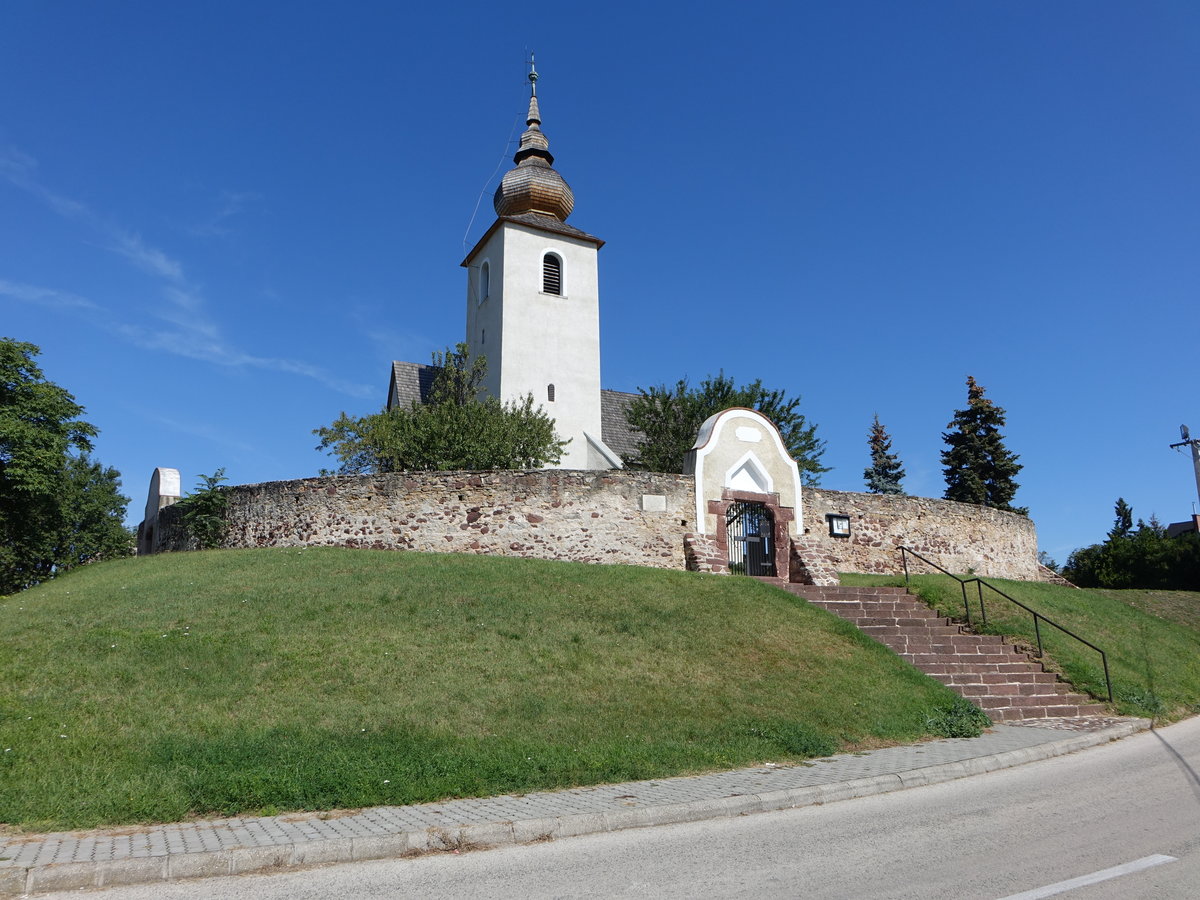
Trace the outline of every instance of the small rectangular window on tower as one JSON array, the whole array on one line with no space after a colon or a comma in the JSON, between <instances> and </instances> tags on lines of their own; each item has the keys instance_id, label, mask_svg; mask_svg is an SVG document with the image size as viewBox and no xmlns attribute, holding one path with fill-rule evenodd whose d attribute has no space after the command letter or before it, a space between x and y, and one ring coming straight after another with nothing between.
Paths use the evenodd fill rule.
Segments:
<instances>
[{"instance_id":1,"label":"small rectangular window on tower","mask_svg":"<svg viewBox=\"0 0 1200 900\"><path fill-rule=\"evenodd\" d=\"M548 294L561 295L562 277L562 264L560 258L554 254L546 253L543 258L543 292Z\"/></svg>"}]
</instances>

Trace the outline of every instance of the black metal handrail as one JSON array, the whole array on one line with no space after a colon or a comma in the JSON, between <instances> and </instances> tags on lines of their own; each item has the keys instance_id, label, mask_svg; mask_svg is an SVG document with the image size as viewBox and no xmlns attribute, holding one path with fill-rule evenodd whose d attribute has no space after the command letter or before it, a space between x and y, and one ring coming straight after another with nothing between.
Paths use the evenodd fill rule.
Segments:
<instances>
[{"instance_id":1,"label":"black metal handrail","mask_svg":"<svg viewBox=\"0 0 1200 900\"><path fill-rule=\"evenodd\" d=\"M1033 618L1039 658L1044 656L1040 624L1044 622L1100 654L1105 678L1108 702L1113 702L1113 693L1106 653L1095 645L1027 606L990 583L978 577L964 579L948 571L910 548L900 546L906 589L911 580L906 556L910 554L940 572L959 582L962 593L967 626L971 627L971 612L967 592L967 585L976 582L982 626L987 624L986 609L983 598L982 589L985 585L994 592L1029 613Z\"/></svg>"}]
</instances>

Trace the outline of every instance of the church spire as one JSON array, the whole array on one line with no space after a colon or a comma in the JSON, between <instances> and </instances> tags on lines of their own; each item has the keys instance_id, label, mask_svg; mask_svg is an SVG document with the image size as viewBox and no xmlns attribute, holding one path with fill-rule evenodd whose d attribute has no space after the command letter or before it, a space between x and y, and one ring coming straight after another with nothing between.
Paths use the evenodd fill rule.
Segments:
<instances>
[{"instance_id":1,"label":"church spire","mask_svg":"<svg viewBox=\"0 0 1200 900\"><path fill-rule=\"evenodd\" d=\"M527 118L527 126L537 123L540 124L540 111L537 103L536 88L536 83L539 77L532 54L531 53L530 67L530 71L528 75L528 79L531 89L531 96Z\"/></svg>"},{"instance_id":2,"label":"church spire","mask_svg":"<svg viewBox=\"0 0 1200 900\"><path fill-rule=\"evenodd\" d=\"M573 209L573 193L563 178L552 167L554 159L548 149L550 143L541 129L541 116L535 87L539 78L531 55L529 75L530 97L525 130L521 137L519 147L513 159L517 166L505 175L494 196L494 206L498 216L512 216L530 213L549 216L564 222Z\"/></svg>"},{"instance_id":3,"label":"church spire","mask_svg":"<svg viewBox=\"0 0 1200 900\"><path fill-rule=\"evenodd\" d=\"M540 129L541 118L536 91L536 84L539 77L531 55L530 70L528 76L531 92L526 122L527 128L522 135L518 152L514 157L514 162L519 163L531 156L541 156L549 165L553 165L553 156L548 152L549 141Z\"/></svg>"}]
</instances>

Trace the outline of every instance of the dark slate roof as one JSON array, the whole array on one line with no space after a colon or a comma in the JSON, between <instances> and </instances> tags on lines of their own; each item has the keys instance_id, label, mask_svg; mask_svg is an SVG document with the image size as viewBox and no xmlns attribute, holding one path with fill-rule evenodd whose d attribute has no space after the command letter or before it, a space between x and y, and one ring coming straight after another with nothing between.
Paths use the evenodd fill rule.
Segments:
<instances>
[{"instance_id":1,"label":"dark slate roof","mask_svg":"<svg viewBox=\"0 0 1200 900\"><path fill-rule=\"evenodd\" d=\"M639 394L608 390L601 390L602 441L626 462L635 457L641 441L641 433L629 426L625 413L629 404ZM399 361L393 361L386 408L409 408L413 402L426 403L432 384L440 367Z\"/></svg>"},{"instance_id":2,"label":"dark slate roof","mask_svg":"<svg viewBox=\"0 0 1200 900\"><path fill-rule=\"evenodd\" d=\"M399 361L393 361L386 408L390 409L398 406L405 409L410 408L414 401L420 404L427 402L430 390L440 367Z\"/></svg>"},{"instance_id":3,"label":"dark slate roof","mask_svg":"<svg viewBox=\"0 0 1200 900\"><path fill-rule=\"evenodd\" d=\"M642 439L642 434L628 424L625 413L631 401L640 394L601 389L602 439L607 446L616 453L627 463L636 456Z\"/></svg>"},{"instance_id":4,"label":"dark slate roof","mask_svg":"<svg viewBox=\"0 0 1200 900\"><path fill-rule=\"evenodd\" d=\"M499 217L503 220L526 225L549 231L598 243L602 245L604 242L600 239L553 217L530 212Z\"/></svg>"},{"instance_id":5,"label":"dark slate roof","mask_svg":"<svg viewBox=\"0 0 1200 900\"><path fill-rule=\"evenodd\" d=\"M479 249L504 222L510 222L564 235L594 243L598 249L604 245L605 241L553 217L534 213L522 213L516 215L500 216L477 242L460 265L466 266Z\"/></svg>"}]
</instances>

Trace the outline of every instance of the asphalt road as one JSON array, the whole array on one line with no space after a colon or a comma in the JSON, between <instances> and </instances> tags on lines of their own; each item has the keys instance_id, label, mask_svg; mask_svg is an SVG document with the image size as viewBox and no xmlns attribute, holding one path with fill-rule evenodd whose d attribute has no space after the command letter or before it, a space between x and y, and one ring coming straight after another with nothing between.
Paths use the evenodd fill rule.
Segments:
<instances>
[{"instance_id":1,"label":"asphalt road","mask_svg":"<svg viewBox=\"0 0 1200 900\"><path fill-rule=\"evenodd\" d=\"M115 889L99 894L106 900L179 900L209 897L304 900L319 898L782 897L827 898L1041 898L1198 898L1200 887L1200 718L1076 754L949 783L816 807L675 826L632 830L496 850L352 864L267 875L249 875ZM1090 878L1097 883L1074 888L1071 883Z\"/></svg>"}]
</instances>

